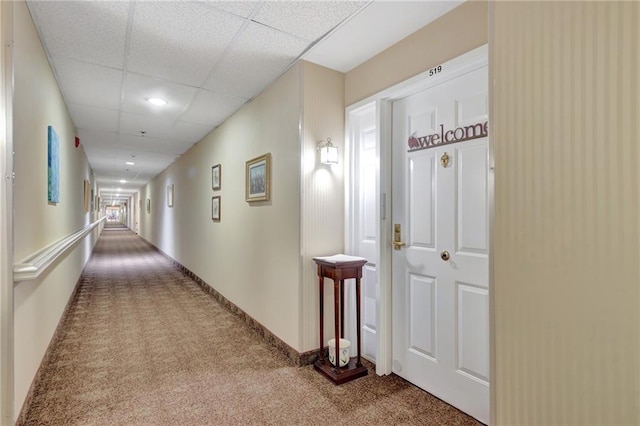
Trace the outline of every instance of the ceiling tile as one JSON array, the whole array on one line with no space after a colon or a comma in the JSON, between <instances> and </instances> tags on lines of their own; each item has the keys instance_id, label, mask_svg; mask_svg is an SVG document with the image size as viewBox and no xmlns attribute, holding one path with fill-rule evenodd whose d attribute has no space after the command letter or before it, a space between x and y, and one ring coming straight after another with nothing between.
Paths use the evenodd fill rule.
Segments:
<instances>
[{"instance_id":1,"label":"ceiling tile","mask_svg":"<svg viewBox=\"0 0 640 426\"><path fill-rule=\"evenodd\" d=\"M142 150L129 146L125 147L111 148L107 151L100 148L96 149L92 147L92 155L96 155L102 157L108 157L108 161L111 162L111 166L106 170L100 165L93 170L97 173L99 169L103 170L97 179L98 183L108 183L121 188L130 187L138 188L147 182L179 157L178 155L172 154L156 153ZM126 165L125 162L130 160L136 163L132 166ZM122 179L127 180L124 184L118 181ZM115 179L118 183L112 183ZM106 188L101 187L101 190Z\"/></svg>"},{"instance_id":2,"label":"ceiling tile","mask_svg":"<svg viewBox=\"0 0 640 426\"><path fill-rule=\"evenodd\" d=\"M111 168L116 157L116 153L113 147L102 146L95 144L84 146L85 153L92 156L95 159L92 162L92 168L94 169L98 166L102 166L109 165Z\"/></svg>"},{"instance_id":3,"label":"ceiling tile","mask_svg":"<svg viewBox=\"0 0 640 426\"><path fill-rule=\"evenodd\" d=\"M219 11L202 3L188 2L136 2L133 28L131 34L130 49L127 61L128 70L139 73L199 87L245 21L241 18Z\"/></svg>"},{"instance_id":4,"label":"ceiling tile","mask_svg":"<svg viewBox=\"0 0 640 426\"><path fill-rule=\"evenodd\" d=\"M113 132L117 131L118 115L118 111L81 105L68 103L68 109L74 124L77 129L91 129L99 131Z\"/></svg>"},{"instance_id":5,"label":"ceiling tile","mask_svg":"<svg viewBox=\"0 0 640 426\"><path fill-rule=\"evenodd\" d=\"M114 132L97 131L92 129L79 129L77 136L79 137L80 141L83 146L96 146L109 147L114 145L117 141L118 137L116 133Z\"/></svg>"},{"instance_id":6,"label":"ceiling tile","mask_svg":"<svg viewBox=\"0 0 640 426\"><path fill-rule=\"evenodd\" d=\"M367 3L363 1L359 2L353 1L266 1L252 19L255 21L290 34L297 36L309 41L314 41L330 31L337 25Z\"/></svg>"},{"instance_id":7,"label":"ceiling tile","mask_svg":"<svg viewBox=\"0 0 640 426\"><path fill-rule=\"evenodd\" d=\"M128 19L129 7L129 2L109 1L33 1L28 3L40 29L41 35L49 52L54 60L60 60L64 58L70 58L121 69L123 65L125 44L125 37Z\"/></svg>"},{"instance_id":8,"label":"ceiling tile","mask_svg":"<svg viewBox=\"0 0 640 426\"><path fill-rule=\"evenodd\" d=\"M67 102L117 110L120 106L120 100L122 84L122 71L106 67L69 59L65 60L57 60L55 66L59 84L64 97Z\"/></svg>"},{"instance_id":9,"label":"ceiling tile","mask_svg":"<svg viewBox=\"0 0 640 426\"><path fill-rule=\"evenodd\" d=\"M121 179L127 180L127 185L132 185L138 181L137 187L147 181L141 181L136 177L139 172L136 165L132 166L124 164L131 159L130 155L126 156L127 152L112 147L108 148L98 147L93 146L86 149L87 155L93 158L92 163L92 168L95 174L97 182L101 184L114 179L120 180Z\"/></svg>"},{"instance_id":10,"label":"ceiling tile","mask_svg":"<svg viewBox=\"0 0 640 426\"><path fill-rule=\"evenodd\" d=\"M116 174L125 173L125 167L120 168L116 161L117 154L115 149L112 147L107 147L96 145L90 145L84 147L85 152L88 157L91 158L91 167L98 183L100 184L106 176L110 176ZM121 166L125 166L123 162Z\"/></svg>"},{"instance_id":11,"label":"ceiling tile","mask_svg":"<svg viewBox=\"0 0 640 426\"><path fill-rule=\"evenodd\" d=\"M436 19L464 2L457 0L445 1L404 1L400 2L380 1L371 2L356 15L326 38L306 52L303 58L307 60L344 73L349 71L373 56L423 27L426 23Z\"/></svg>"},{"instance_id":12,"label":"ceiling tile","mask_svg":"<svg viewBox=\"0 0 640 426\"><path fill-rule=\"evenodd\" d=\"M126 149L136 150L140 152L161 154L174 155L181 155L190 145L185 148L177 146L165 139L148 137L144 137L128 135L121 135L118 142L120 146Z\"/></svg>"},{"instance_id":13,"label":"ceiling tile","mask_svg":"<svg viewBox=\"0 0 640 426\"><path fill-rule=\"evenodd\" d=\"M105 197L121 195L134 192L139 188L144 185L143 181L137 178L140 175L136 172L120 172L111 170L113 171L102 174L102 178L98 181L99 189L99 194L104 202ZM121 180L125 180L126 182L121 182Z\"/></svg>"},{"instance_id":14,"label":"ceiling tile","mask_svg":"<svg viewBox=\"0 0 640 426\"><path fill-rule=\"evenodd\" d=\"M260 3L259 1L206 1L205 3L212 6L217 8L244 18L248 18L254 10Z\"/></svg>"},{"instance_id":15,"label":"ceiling tile","mask_svg":"<svg viewBox=\"0 0 640 426\"><path fill-rule=\"evenodd\" d=\"M165 161L169 159L175 159L177 155L170 155L159 153L157 153L141 150L134 147L129 147L116 150L117 154L116 161L126 161L133 156L135 163L136 163L134 167L139 170L147 172L153 170L154 160L160 160ZM160 169L155 172L161 171L163 169Z\"/></svg>"},{"instance_id":16,"label":"ceiling tile","mask_svg":"<svg viewBox=\"0 0 640 426\"><path fill-rule=\"evenodd\" d=\"M128 135L119 135L117 145L118 143L118 149L126 149L143 146L152 146L162 144L164 140L163 138L152 137L148 136Z\"/></svg>"},{"instance_id":17,"label":"ceiling tile","mask_svg":"<svg viewBox=\"0 0 640 426\"><path fill-rule=\"evenodd\" d=\"M166 139L168 153L169 152L179 153L179 155L183 155L185 153L200 141L194 142L188 141L170 140Z\"/></svg>"},{"instance_id":18,"label":"ceiling tile","mask_svg":"<svg viewBox=\"0 0 640 426\"><path fill-rule=\"evenodd\" d=\"M174 140L178 141L182 144L187 144L189 143L194 144L198 142L212 130L213 130L213 126L208 126L197 124L188 123L180 121L167 133L166 138L168 140Z\"/></svg>"},{"instance_id":19,"label":"ceiling tile","mask_svg":"<svg viewBox=\"0 0 640 426\"><path fill-rule=\"evenodd\" d=\"M123 112L120 113L120 120L119 133L124 134L138 136L144 131L146 137L152 137L163 138L174 123L161 117Z\"/></svg>"},{"instance_id":20,"label":"ceiling tile","mask_svg":"<svg viewBox=\"0 0 640 426\"><path fill-rule=\"evenodd\" d=\"M180 118L181 121L200 124L216 126L220 125L224 120L240 108L248 99L217 92L214 92L202 89L198 92L189 108Z\"/></svg>"},{"instance_id":21,"label":"ceiling tile","mask_svg":"<svg viewBox=\"0 0 640 426\"><path fill-rule=\"evenodd\" d=\"M187 108L197 92L196 88L155 78L147 77L131 73L127 73L125 78L122 103L122 110L128 112L156 115L174 121ZM167 105L158 106L151 104L146 100L155 97L168 101Z\"/></svg>"},{"instance_id":22,"label":"ceiling tile","mask_svg":"<svg viewBox=\"0 0 640 426\"><path fill-rule=\"evenodd\" d=\"M180 155L157 153L139 150L134 148L129 147L125 149L118 150L118 155L115 162L125 161L133 155L136 163L133 169L137 176L134 181L131 177L128 183L132 184L135 182L145 183L174 162Z\"/></svg>"},{"instance_id":23,"label":"ceiling tile","mask_svg":"<svg viewBox=\"0 0 640 426\"><path fill-rule=\"evenodd\" d=\"M206 83L205 88L235 95L240 97L251 98L260 93L266 85L279 76L302 52L306 48L307 43L296 38L260 24L251 23L243 32L239 38L221 62L216 71Z\"/></svg>"}]
</instances>

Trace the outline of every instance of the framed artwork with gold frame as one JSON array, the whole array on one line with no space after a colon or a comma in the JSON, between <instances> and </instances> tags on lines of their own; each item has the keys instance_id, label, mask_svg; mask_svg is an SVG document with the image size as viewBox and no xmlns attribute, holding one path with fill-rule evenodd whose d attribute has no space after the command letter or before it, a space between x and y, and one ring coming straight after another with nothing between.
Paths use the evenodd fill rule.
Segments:
<instances>
[{"instance_id":1,"label":"framed artwork with gold frame","mask_svg":"<svg viewBox=\"0 0 640 426\"><path fill-rule=\"evenodd\" d=\"M264 201L270 200L271 185L270 181L271 177L271 154L269 153L252 159L246 162L246 179L245 198L247 202Z\"/></svg>"}]
</instances>

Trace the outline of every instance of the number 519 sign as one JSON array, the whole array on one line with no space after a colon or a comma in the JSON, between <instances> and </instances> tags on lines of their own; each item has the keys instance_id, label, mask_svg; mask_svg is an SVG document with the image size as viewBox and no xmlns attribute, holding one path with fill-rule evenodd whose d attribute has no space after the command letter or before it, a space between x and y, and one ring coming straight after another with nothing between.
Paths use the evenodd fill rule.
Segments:
<instances>
[{"instance_id":1,"label":"number 519 sign","mask_svg":"<svg viewBox=\"0 0 640 426\"><path fill-rule=\"evenodd\" d=\"M429 77L433 77L433 76L442 72L442 65L438 65L437 67L434 67L429 70Z\"/></svg>"},{"instance_id":2,"label":"number 519 sign","mask_svg":"<svg viewBox=\"0 0 640 426\"><path fill-rule=\"evenodd\" d=\"M429 76L433 76L441 72L442 70L442 66L440 65L438 66L433 68L429 70Z\"/></svg>"}]
</instances>

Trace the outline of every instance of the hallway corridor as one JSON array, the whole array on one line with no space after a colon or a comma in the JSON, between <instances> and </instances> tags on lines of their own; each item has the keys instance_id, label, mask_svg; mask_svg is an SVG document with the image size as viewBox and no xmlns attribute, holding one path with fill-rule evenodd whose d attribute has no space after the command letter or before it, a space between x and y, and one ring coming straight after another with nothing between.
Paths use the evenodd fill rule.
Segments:
<instances>
[{"instance_id":1,"label":"hallway corridor","mask_svg":"<svg viewBox=\"0 0 640 426\"><path fill-rule=\"evenodd\" d=\"M266 344L253 332L163 256L125 227L108 223L100 237L48 356L45 360L29 406L17 424L38 425L131 425L332 424L394 424L473 425L478 423L450 406L396 377L377 377L372 370L367 377L336 387L310 367L292 367L285 358Z\"/></svg>"}]
</instances>

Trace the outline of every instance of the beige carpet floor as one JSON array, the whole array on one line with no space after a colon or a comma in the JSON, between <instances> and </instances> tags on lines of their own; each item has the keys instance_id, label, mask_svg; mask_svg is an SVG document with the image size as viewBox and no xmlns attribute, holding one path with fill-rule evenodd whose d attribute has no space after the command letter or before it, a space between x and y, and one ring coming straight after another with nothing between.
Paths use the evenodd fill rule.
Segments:
<instances>
[{"instance_id":1,"label":"beige carpet floor","mask_svg":"<svg viewBox=\"0 0 640 426\"><path fill-rule=\"evenodd\" d=\"M368 376L340 386L335 386L309 366L300 368L292 365L170 262L130 231L110 226L103 231L85 271L47 363L43 368L30 405L24 409L24 424L35 425L344 425L478 425L476 421L445 403L395 376L379 377L371 370Z\"/></svg>"}]
</instances>

